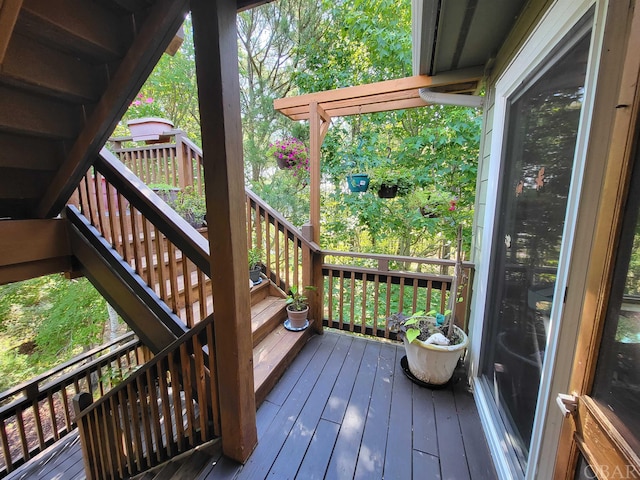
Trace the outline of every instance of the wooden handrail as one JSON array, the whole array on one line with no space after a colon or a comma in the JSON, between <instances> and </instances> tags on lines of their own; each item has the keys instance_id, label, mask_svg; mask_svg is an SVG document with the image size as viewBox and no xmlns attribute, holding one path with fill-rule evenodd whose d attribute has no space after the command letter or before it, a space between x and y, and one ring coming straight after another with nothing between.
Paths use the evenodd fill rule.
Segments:
<instances>
[{"instance_id":1,"label":"wooden handrail","mask_svg":"<svg viewBox=\"0 0 640 480\"><path fill-rule=\"evenodd\" d=\"M342 257L368 259L379 261L392 261L400 263L415 263L444 266L455 266L456 261L451 259L444 259L420 257L401 256L371 253L350 252L327 250L321 250L323 257ZM469 268L474 267L473 262L462 262L463 267Z\"/></svg>"},{"instance_id":2,"label":"wooden handrail","mask_svg":"<svg viewBox=\"0 0 640 480\"><path fill-rule=\"evenodd\" d=\"M220 417L215 369L213 315L210 315L135 372L103 397L76 412L85 463L85 470L88 479L111 478L123 478L134 475L198 445L220 434ZM182 413L184 408L186 417Z\"/></svg>"},{"instance_id":3,"label":"wooden handrail","mask_svg":"<svg viewBox=\"0 0 640 480\"><path fill-rule=\"evenodd\" d=\"M103 148L96 160L95 165L100 173L133 205L173 243L179 248L206 274L210 276L209 251L209 245L206 239L192 226L171 208L166 208L166 204L132 172L121 163L111 152ZM159 205L165 205L165 208L159 208Z\"/></svg>"},{"instance_id":4,"label":"wooden handrail","mask_svg":"<svg viewBox=\"0 0 640 480\"><path fill-rule=\"evenodd\" d=\"M263 210L279 224L285 229L289 231L294 232L297 239L314 253L323 253L320 248L316 243L305 238L300 230L283 216L269 205L253 191L247 188L245 190L247 197ZM270 223L275 224L275 222L270 220Z\"/></svg>"}]
</instances>

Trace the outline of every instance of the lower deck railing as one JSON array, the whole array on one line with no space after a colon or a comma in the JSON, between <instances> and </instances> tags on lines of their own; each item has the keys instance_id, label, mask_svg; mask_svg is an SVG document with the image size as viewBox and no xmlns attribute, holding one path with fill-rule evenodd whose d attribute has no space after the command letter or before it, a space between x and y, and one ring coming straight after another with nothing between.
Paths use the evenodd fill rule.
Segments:
<instances>
[{"instance_id":1,"label":"lower deck railing","mask_svg":"<svg viewBox=\"0 0 640 480\"><path fill-rule=\"evenodd\" d=\"M28 381L0 394L0 477L3 477L44 449L76 428L76 420L72 404L72 397L81 391L91 392L92 396L98 398L115 386L124 377L136 369L150 357L150 353L131 332L116 340L91 350L71 360Z\"/></svg>"},{"instance_id":2,"label":"lower deck railing","mask_svg":"<svg viewBox=\"0 0 640 480\"><path fill-rule=\"evenodd\" d=\"M89 394L80 394L74 398L87 479L126 478L146 470L166 460L220 435L220 419L214 350L215 344L212 315L202 321L136 371L123 383L95 402Z\"/></svg>"}]
</instances>

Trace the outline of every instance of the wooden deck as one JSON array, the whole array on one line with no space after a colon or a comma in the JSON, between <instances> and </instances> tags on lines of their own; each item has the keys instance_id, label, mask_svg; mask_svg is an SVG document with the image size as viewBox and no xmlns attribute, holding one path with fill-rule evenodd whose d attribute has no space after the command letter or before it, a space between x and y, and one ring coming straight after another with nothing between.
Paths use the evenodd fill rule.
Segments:
<instances>
[{"instance_id":1,"label":"wooden deck","mask_svg":"<svg viewBox=\"0 0 640 480\"><path fill-rule=\"evenodd\" d=\"M433 390L413 385L403 373L399 363L405 351L402 346L329 331L310 340L260 407L257 413L259 444L246 464L241 466L223 458L214 458L196 479L203 480L236 479L343 479L360 478L485 480L497 478L472 396L462 379L443 389ZM27 470L24 465L7 479L84 479L77 441L69 444L60 452L46 459L44 454Z\"/></svg>"}]
</instances>

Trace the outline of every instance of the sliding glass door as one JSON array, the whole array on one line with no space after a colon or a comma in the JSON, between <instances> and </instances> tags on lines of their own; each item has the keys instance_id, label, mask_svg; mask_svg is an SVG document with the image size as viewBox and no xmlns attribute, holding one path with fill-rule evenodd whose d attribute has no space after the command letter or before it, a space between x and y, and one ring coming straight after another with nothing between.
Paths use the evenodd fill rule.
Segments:
<instances>
[{"instance_id":1,"label":"sliding glass door","mask_svg":"<svg viewBox=\"0 0 640 480\"><path fill-rule=\"evenodd\" d=\"M522 469L526 468L541 375L548 339L551 307L554 301L563 300L554 297L569 192L572 176L589 50L590 38L588 27L577 27L508 100L495 223L481 361L481 375L490 386L494 401L507 433L506 441L515 451Z\"/></svg>"}]
</instances>

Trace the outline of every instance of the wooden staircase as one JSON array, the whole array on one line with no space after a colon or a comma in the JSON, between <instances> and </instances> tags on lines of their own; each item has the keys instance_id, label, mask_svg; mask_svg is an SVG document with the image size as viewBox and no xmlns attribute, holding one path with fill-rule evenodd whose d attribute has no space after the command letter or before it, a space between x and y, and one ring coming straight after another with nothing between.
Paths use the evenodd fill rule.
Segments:
<instances>
[{"instance_id":1,"label":"wooden staircase","mask_svg":"<svg viewBox=\"0 0 640 480\"><path fill-rule=\"evenodd\" d=\"M294 358L311 336L312 329L308 328L301 332L291 332L284 328L283 323L287 318L286 309L286 302L284 293L265 277L262 283L251 288L254 379L254 388L256 400L256 407L260 405Z\"/></svg>"}]
</instances>

